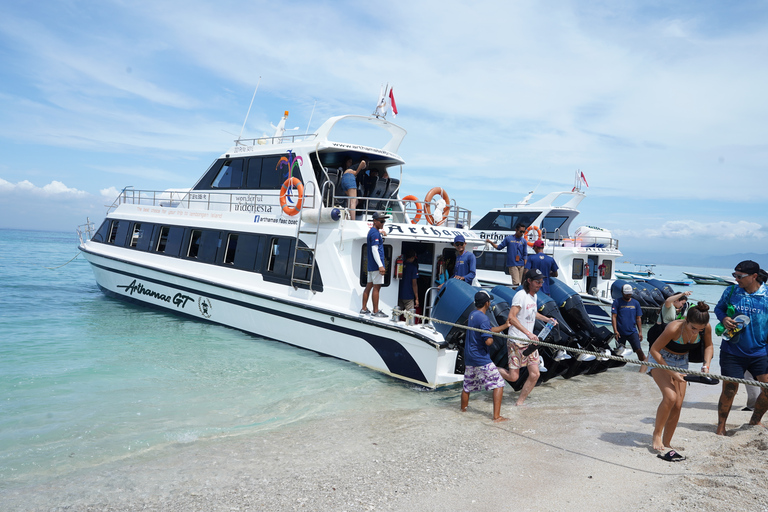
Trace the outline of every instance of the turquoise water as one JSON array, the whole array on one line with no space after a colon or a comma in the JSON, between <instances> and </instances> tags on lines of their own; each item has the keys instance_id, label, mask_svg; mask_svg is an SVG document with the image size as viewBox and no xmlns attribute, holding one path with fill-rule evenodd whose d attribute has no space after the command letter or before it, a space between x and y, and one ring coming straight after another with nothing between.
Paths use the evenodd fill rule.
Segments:
<instances>
[{"instance_id":1,"label":"turquoise water","mask_svg":"<svg viewBox=\"0 0 768 512\"><path fill-rule=\"evenodd\" d=\"M104 296L96 285L89 265L81 256L56 269L78 254L75 233L0 230L0 263L4 280L0 303L0 490L115 461L150 456L153 452L178 443L202 443L224 436L254 435L267 430L290 428L292 424L353 412L458 406L459 388L427 392L355 365L226 328L127 304ZM576 395L601 400L595 380L552 381L557 391L548 401L572 401ZM727 275L731 269L703 269L659 266L655 268L659 276L678 280L686 270ZM693 297L716 302L724 287L692 286ZM624 368L594 377L607 383Z\"/></svg>"}]
</instances>

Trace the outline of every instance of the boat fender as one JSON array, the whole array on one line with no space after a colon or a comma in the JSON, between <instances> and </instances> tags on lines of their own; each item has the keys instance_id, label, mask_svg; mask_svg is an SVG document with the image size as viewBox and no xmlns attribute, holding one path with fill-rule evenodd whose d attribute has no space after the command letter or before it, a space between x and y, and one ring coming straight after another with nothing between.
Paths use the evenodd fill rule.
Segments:
<instances>
[{"instance_id":1,"label":"boat fender","mask_svg":"<svg viewBox=\"0 0 768 512\"><path fill-rule=\"evenodd\" d=\"M416 206L416 215L411 221L412 224L416 224L420 221L423 211L423 206L421 202L419 202L417 197L413 195L408 195L402 198L402 203L414 202Z\"/></svg>"},{"instance_id":2,"label":"boat fender","mask_svg":"<svg viewBox=\"0 0 768 512\"><path fill-rule=\"evenodd\" d=\"M527 239L527 243L529 247L533 247L535 241L543 239L542 238L542 232L540 228L536 226L532 225L531 224L526 230L523 237ZM531 230L533 230L537 233L538 237L539 238L532 239L528 239L528 235Z\"/></svg>"},{"instance_id":3,"label":"boat fender","mask_svg":"<svg viewBox=\"0 0 768 512\"><path fill-rule=\"evenodd\" d=\"M446 191L440 187L433 187L426 195L423 206L427 222L431 225L442 225L445 223L450 212L450 200ZM445 204L441 212L436 211L433 216L430 203L435 195L439 195L443 200Z\"/></svg>"},{"instance_id":4,"label":"boat fender","mask_svg":"<svg viewBox=\"0 0 768 512\"><path fill-rule=\"evenodd\" d=\"M303 185L299 179L295 177L289 177L284 183L281 188L279 198L282 211L291 216L298 214L302 206L304 189ZM298 196L294 204L293 192L295 188Z\"/></svg>"}]
</instances>

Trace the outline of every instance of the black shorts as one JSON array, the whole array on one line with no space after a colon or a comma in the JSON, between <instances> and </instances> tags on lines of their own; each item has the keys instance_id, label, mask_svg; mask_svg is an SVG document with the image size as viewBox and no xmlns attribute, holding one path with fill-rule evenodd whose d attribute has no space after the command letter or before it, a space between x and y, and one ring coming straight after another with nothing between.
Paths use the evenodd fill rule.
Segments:
<instances>
[{"instance_id":1,"label":"black shorts","mask_svg":"<svg viewBox=\"0 0 768 512\"><path fill-rule=\"evenodd\" d=\"M627 343L628 341L633 350L637 351L641 349L641 345L638 333L634 331L634 333L627 335L623 335L619 334L618 341L621 344Z\"/></svg>"}]
</instances>

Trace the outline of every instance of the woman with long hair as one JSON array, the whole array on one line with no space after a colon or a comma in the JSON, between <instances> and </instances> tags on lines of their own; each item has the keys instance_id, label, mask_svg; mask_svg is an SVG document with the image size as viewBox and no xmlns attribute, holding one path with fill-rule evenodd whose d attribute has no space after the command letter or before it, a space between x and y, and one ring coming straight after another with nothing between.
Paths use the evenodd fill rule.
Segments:
<instances>
[{"instance_id":1,"label":"woman with long hair","mask_svg":"<svg viewBox=\"0 0 768 512\"><path fill-rule=\"evenodd\" d=\"M688 355L691 350L699 350L703 344L704 361L701 371L707 374L713 354L712 331L709 321L709 306L703 301L688 310L686 317L669 323L663 332L651 346L649 362L688 370ZM658 368L652 368L648 371L662 392L662 400L657 410L653 435L653 449L661 451L670 450L664 454L659 453L659 457L669 461L684 460L683 456L671 449L671 441L678 423L687 385L682 373Z\"/></svg>"}]
</instances>

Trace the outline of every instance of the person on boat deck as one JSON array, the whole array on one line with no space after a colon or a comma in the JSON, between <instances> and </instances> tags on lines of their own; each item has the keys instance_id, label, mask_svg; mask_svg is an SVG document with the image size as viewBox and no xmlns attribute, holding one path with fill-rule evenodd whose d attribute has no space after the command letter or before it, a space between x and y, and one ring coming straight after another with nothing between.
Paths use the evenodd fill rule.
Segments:
<instances>
[{"instance_id":1,"label":"person on boat deck","mask_svg":"<svg viewBox=\"0 0 768 512\"><path fill-rule=\"evenodd\" d=\"M378 212L373 213L373 225L367 236L367 270L368 270L366 287L363 293L361 314L371 314L367 307L369 295L372 295L373 317L386 317L387 315L379 310L379 298L380 290L384 282L384 278L386 271L384 264L385 259L383 241L386 233L383 229L385 222L388 216Z\"/></svg>"},{"instance_id":2,"label":"person on boat deck","mask_svg":"<svg viewBox=\"0 0 768 512\"><path fill-rule=\"evenodd\" d=\"M661 323L667 324L677 319L681 319L686 316L688 307L687 298L691 295L691 291L677 293L672 295L666 299L661 311Z\"/></svg>"},{"instance_id":3,"label":"person on boat deck","mask_svg":"<svg viewBox=\"0 0 768 512\"><path fill-rule=\"evenodd\" d=\"M490 346L494 343L491 335L467 329L464 350L465 369L460 408L462 412L466 411L470 395L474 391L493 390L493 422L507 421L507 418L501 416L500 411L505 383L499 371L490 358ZM475 294L474 304L477 309L470 314L468 321L468 326L474 328L497 333L509 327L509 320L499 327L491 327L487 314L492 297L487 291L481 290Z\"/></svg>"},{"instance_id":4,"label":"person on boat deck","mask_svg":"<svg viewBox=\"0 0 768 512\"><path fill-rule=\"evenodd\" d=\"M541 290L544 294L550 295L549 277L557 277L559 268L553 257L542 253L546 243L542 240L536 240L533 245L533 247L535 254L529 257L525 266L526 269L539 269L544 276L543 284Z\"/></svg>"},{"instance_id":5,"label":"person on boat deck","mask_svg":"<svg viewBox=\"0 0 768 512\"><path fill-rule=\"evenodd\" d=\"M535 342L539 338L532 333L537 318L545 322L553 321L557 324L556 319L545 316L538 312L536 294L543 284L544 276L539 269L529 269L524 277L523 288L514 295L508 318L510 336L521 339L528 339ZM527 346L524 342L507 339L509 363L508 369L499 368L499 372L507 381L514 382L518 380L520 367L528 367L528 376L520 392L516 405L521 406L538 381L540 374L540 358L538 349L527 355L523 353Z\"/></svg>"},{"instance_id":6,"label":"person on boat deck","mask_svg":"<svg viewBox=\"0 0 768 512\"><path fill-rule=\"evenodd\" d=\"M472 251L465 251L466 245L465 238L461 235L456 235L453 246L456 248L456 260L454 266L454 274L453 278L463 280L469 284L472 285L476 275L476 258Z\"/></svg>"},{"instance_id":7,"label":"person on boat deck","mask_svg":"<svg viewBox=\"0 0 768 512\"><path fill-rule=\"evenodd\" d=\"M363 159L355 166L352 165L353 159L349 157L345 159L344 172L342 176L341 185L342 190L350 197L349 202L349 210L351 213L353 219L357 216L357 192L358 186L357 181L357 177L359 173L364 171L367 166L367 161Z\"/></svg>"},{"instance_id":8,"label":"person on boat deck","mask_svg":"<svg viewBox=\"0 0 768 512\"><path fill-rule=\"evenodd\" d=\"M403 273L399 288L399 306L401 310L409 310L419 307L418 292L418 265L416 261L416 252L410 248L405 254L405 260Z\"/></svg>"},{"instance_id":9,"label":"person on boat deck","mask_svg":"<svg viewBox=\"0 0 768 512\"><path fill-rule=\"evenodd\" d=\"M699 344L703 343L704 362L700 372L708 373L714 351L712 341L712 331L709 321L709 306L704 302L700 302L695 306L689 309L684 319L677 319L668 324L650 348L648 361L687 370L689 363L689 352L700 349ZM657 384L662 394L662 400L657 409L652 441L654 450L672 450L671 441L678 423L687 385L682 373L658 368L652 368L647 371ZM681 460L682 456L676 455L673 450L660 457L669 461Z\"/></svg>"},{"instance_id":10,"label":"person on boat deck","mask_svg":"<svg viewBox=\"0 0 768 512\"><path fill-rule=\"evenodd\" d=\"M632 348L637 355L640 361L645 361L646 357L641 347L641 342L643 338L642 329L642 309L639 302L632 297L633 291L631 285L625 284L622 289L622 297L613 301L611 313L612 313L612 327L617 340L618 348L622 349L626 347L626 342L629 342ZM640 371L644 371L643 366Z\"/></svg>"},{"instance_id":11,"label":"person on boat deck","mask_svg":"<svg viewBox=\"0 0 768 512\"><path fill-rule=\"evenodd\" d=\"M500 250L506 248L507 252L506 264L508 271L512 278L512 282L515 287L520 285L524 274L527 256L527 242L524 236L525 231L527 227L522 223L518 223L516 227L515 234L506 236L498 245L490 239L486 239L486 243L490 243L495 249Z\"/></svg>"},{"instance_id":12,"label":"person on boat deck","mask_svg":"<svg viewBox=\"0 0 768 512\"><path fill-rule=\"evenodd\" d=\"M737 378L744 378L745 372L749 371L757 381L768 382L768 289L764 283L768 275L755 261L745 260L736 265L733 275L739 286L732 285L726 289L715 307L715 314L726 330L735 330L739 326L728 313L729 305L733 310L733 316L746 315L750 321L746 324L731 338L723 338L720 347L720 366L722 375ZM718 406L718 421L716 434L724 435L726 431L726 422L735 396L738 390L738 383L723 381ZM762 418L768 408L768 390L763 388L754 405L754 410L749 425L761 425Z\"/></svg>"}]
</instances>

